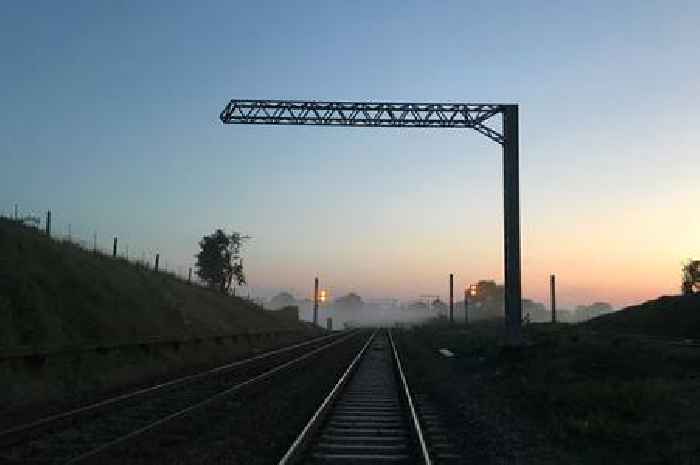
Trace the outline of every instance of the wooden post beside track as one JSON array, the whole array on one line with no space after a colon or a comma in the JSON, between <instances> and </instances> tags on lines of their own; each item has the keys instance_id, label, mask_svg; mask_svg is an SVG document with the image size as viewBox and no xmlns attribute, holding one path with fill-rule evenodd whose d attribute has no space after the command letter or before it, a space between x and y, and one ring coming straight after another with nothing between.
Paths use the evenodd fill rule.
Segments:
<instances>
[{"instance_id":1,"label":"wooden post beside track","mask_svg":"<svg viewBox=\"0 0 700 465\"><path fill-rule=\"evenodd\" d=\"M556 324L556 287L555 276L553 273L550 277L550 292L551 314L551 322Z\"/></svg>"},{"instance_id":2,"label":"wooden post beside track","mask_svg":"<svg viewBox=\"0 0 700 465\"><path fill-rule=\"evenodd\" d=\"M314 290L314 294L313 315L313 323L315 327L317 325L318 317L318 308L319 286L319 280L317 276L315 279Z\"/></svg>"},{"instance_id":3,"label":"wooden post beside track","mask_svg":"<svg viewBox=\"0 0 700 465\"><path fill-rule=\"evenodd\" d=\"M464 305L465 321L464 319L465 325L469 325L468 311L468 286L465 286L464 295Z\"/></svg>"},{"instance_id":4,"label":"wooden post beside track","mask_svg":"<svg viewBox=\"0 0 700 465\"><path fill-rule=\"evenodd\" d=\"M454 311L453 313L454 308L453 275L454 274L450 274L449 277L449 316L450 324L454 324Z\"/></svg>"}]
</instances>

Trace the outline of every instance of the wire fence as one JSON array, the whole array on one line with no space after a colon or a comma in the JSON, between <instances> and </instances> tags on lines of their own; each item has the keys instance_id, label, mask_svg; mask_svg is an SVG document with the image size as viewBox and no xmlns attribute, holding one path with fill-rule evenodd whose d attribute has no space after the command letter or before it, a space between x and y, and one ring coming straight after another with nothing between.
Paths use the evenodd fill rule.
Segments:
<instances>
[{"instance_id":1,"label":"wire fence","mask_svg":"<svg viewBox=\"0 0 700 465\"><path fill-rule=\"evenodd\" d=\"M45 234L53 240L73 245L85 251L107 257L124 260L135 266L163 273L191 284L206 287L205 283L199 279L192 264L184 265L173 261L162 255L157 248L147 247L135 247L126 240L115 235L109 235L101 232L100 228L91 228L69 222L62 218L58 221L52 211L48 210L38 213L32 210L24 210L16 203L8 214L5 210L0 211L0 218L17 222L37 230Z\"/></svg>"}]
</instances>

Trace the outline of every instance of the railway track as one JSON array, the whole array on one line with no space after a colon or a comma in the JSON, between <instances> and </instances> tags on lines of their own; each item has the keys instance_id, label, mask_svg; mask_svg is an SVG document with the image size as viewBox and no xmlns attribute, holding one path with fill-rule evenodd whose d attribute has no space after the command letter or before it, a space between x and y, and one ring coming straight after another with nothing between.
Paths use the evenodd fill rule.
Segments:
<instances>
[{"instance_id":1,"label":"railway track","mask_svg":"<svg viewBox=\"0 0 700 465\"><path fill-rule=\"evenodd\" d=\"M436 413L427 407L422 409L415 404L404 375L400 359L390 332L382 330L374 333L352 362L283 457L277 465L366 464L394 463L399 464L447 464L458 463L461 457L451 451L440 425ZM429 438L435 442L433 448L427 443L424 425L429 429ZM425 419L419 418L420 410L425 410Z\"/></svg>"},{"instance_id":2,"label":"railway track","mask_svg":"<svg viewBox=\"0 0 700 465\"><path fill-rule=\"evenodd\" d=\"M243 360L86 406L0 432L0 463L18 463L75 464L98 459L103 454L164 428L181 418L201 411L230 396L246 390L262 386L273 378L303 366L330 349L353 339L359 333L353 332L322 337L265 353Z\"/></svg>"}]
</instances>

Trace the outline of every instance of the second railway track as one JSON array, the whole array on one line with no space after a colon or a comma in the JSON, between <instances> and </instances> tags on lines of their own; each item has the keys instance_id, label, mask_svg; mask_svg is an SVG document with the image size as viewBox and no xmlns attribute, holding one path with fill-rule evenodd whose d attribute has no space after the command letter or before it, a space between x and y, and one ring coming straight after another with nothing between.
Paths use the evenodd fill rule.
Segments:
<instances>
[{"instance_id":1,"label":"second railway track","mask_svg":"<svg viewBox=\"0 0 700 465\"><path fill-rule=\"evenodd\" d=\"M274 377L298 367L329 349L352 339L358 333L351 333L320 338L269 352L244 360L121 396L0 432L0 463L41 463L52 464L81 463L138 438L184 416L189 415L245 388L252 388Z\"/></svg>"}]
</instances>

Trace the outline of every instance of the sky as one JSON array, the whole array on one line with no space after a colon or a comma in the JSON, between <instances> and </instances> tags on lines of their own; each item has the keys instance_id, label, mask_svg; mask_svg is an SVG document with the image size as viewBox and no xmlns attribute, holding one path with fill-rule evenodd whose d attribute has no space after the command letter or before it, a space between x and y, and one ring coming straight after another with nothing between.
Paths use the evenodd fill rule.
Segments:
<instances>
[{"instance_id":1,"label":"sky","mask_svg":"<svg viewBox=\"0 0 700 465\"><path fill-rule=\"evenodd\" d=\"M199 238L219 227L252 235L243 254L252 294L264 296L282 290L309 297L316 274L332 296L354 291L366 298L394 297L407 300L423 294L447 295L448 274L454 273L457 286L483 279L503 280L502 155L500 147L472 130L326 128L222 125L217 116L230 98L468 102L507 102L520 104L520 160L523 296L547 303L549 273L557 274L559 305L568 306L606 300L619 307L679 291L681 262L700 255L700 184L696 175L700 143L700 3L692 1L488 2L441 1L205 2L7 2L0 17L0 158L0 211L41 214L50 208L55 233L90 242L96 232L100 248L111 249L111 238L118 235L121 253L149 258L159 252L166 267L183 274L193 263Z\"/></svg>"}]
</instances>

